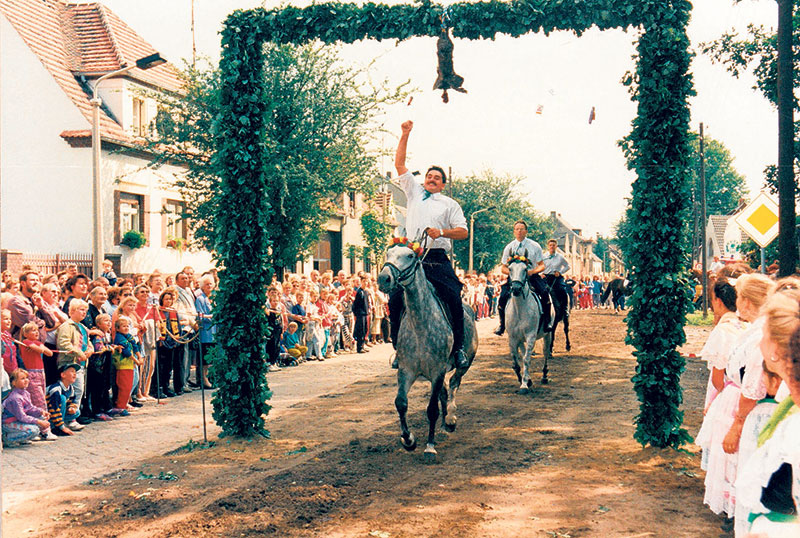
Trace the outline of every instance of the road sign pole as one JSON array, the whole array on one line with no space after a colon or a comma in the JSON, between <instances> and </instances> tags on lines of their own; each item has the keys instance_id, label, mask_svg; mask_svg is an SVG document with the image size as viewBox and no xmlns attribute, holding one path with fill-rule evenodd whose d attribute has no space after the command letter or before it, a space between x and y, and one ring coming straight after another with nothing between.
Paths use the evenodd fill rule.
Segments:
<instances>
[{"instance_id":1,"label":"road sign pole","mask_svg":"<svg viewBox=\"0 0 800 538\"><path fill-rule=\"evenodd\" d=\"M762 274L766 274L765 261L765 248L761 247L763 248L760 248L760 269Z\"/></svg>"}]
</instances>

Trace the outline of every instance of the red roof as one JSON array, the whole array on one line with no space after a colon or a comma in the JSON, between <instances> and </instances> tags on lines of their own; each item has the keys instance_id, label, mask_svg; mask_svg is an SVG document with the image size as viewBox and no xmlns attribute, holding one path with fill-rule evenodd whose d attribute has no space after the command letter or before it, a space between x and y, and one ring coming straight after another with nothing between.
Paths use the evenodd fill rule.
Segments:
<instances>
[{"instance_id":1,"label":"red roof","mask_svg":"<svg viewBox=\"0 0 800 538\"><path fill-rule=\"evenodd\" d=\"M92 110L88 86L83 86L79 81L79 76L91 79L120 68L134 64L136 60L157 51L106 7L99 3L83 4L70 4L60 0L0 0L0 11L9 21L24 41L87 120L91 124ZM161 89L176 91L180 89L181 83L177 70L169 63L143 71L135 68L125 76ZM108 140L132 142L133 138L101 108L100 121L101 137ZM69 126L79 128L83 126Z\"/></svg>"}]
</instances>

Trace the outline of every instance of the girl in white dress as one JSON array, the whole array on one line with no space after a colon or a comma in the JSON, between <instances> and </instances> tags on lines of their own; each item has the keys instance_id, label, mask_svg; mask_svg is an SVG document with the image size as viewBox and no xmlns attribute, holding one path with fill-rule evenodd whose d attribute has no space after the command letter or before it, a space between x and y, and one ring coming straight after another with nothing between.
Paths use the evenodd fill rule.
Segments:
<instances>
[{"instance_id":1,"label":"girl in white dress","mask_svg":"<svg viewBox=\"0 0 800 538\"><path fill-rule=\"evenodd\" d=\"M761 336L761 323L753 323L758 316L759 312L774 284L768 277L758 274L747 274L739 277L735 283L737 312L740 320L751 324L739 335L730 350L725 367L723 388L708 407L704 420L695 442L708 454L706 461L705 494L704 501L717 515L723 512L730 518L734 517L735 501L735 483L738 453L735 448L729 452L724 449L724 440L734 424L741 392L742 377L749 364L762 362L759 347ZM736 427L736 443L737 447L741 424Z\"/></svg>"},{"instance_id":2,"label":"girl in white dress","mask_svg":"<svg viewBox=\"0 0 800 538\"><path fill-rule=\"evenodd\" d=\"M758 447L742 468L736 483L737 493L740 505L751 511L747 520L751 523L748 536L766 536L772 538L787 538L800 536L800 522L797 515L800 504L800 414L794 401L800 401L800 290L786 289L773 295L765 306L766 321L761 344L765 370L779 375L789 392L789 396L778 405L758 436Z\"/></svg>"}]
</instances>

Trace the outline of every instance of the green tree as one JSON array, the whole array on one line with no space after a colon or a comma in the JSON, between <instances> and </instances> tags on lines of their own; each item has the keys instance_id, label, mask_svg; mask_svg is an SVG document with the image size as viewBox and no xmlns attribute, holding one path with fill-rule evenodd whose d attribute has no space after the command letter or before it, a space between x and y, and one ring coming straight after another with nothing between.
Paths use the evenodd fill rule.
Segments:
<instances>
[{"instance_id":1,"label":"green tree","mask_svg":"<svg viewBox=\"0 0 800 538\"><path fill-rule=\"evenodd\" d=\"M471 215L476 211L491 206L496 206L494 210L482 213L474 219L474 253L473 264L475 271L486 273L499 264L503 249L507 243L513 239L513 224L516 220L523 219L528 223L528 236L543 245L553 232L553 225L550 219L543 216L535 210L519 187L524 178L520 176L508 175L501 176L490 169L461 179L457 178L453 179L451 196L460 203L468 223ZM454 250L457 263L463 269L469 268L469 240L454 241Z\"/></svg>"},{"instance_id":2,"label":"green tree","mask_svg":"<svg viewBox=\"0 0 800 538\"><path fill-rule=\"evenodd\" d=\"M706 181L706 215L726 215L736 210L741 200L746 198L748 194L745 178L733 166L734 159L727 147L721 142L706 136L704 140L705 173ZM690 198L688 211L694 218L685 219L686 229L682 235L686 240L685 252L693 252L695 258L699 256L700 242L700 226L705 226L706 222L701 222L701 185L700 172L701 162L699 133L690 132L689 136L690 146L689 163L687 169L687 175ZM616 226L616 233L624 253L629 243L628 214L627 210ZM630 136L618 142L630 167L632 163Z\"/></svg>"},{"instance_id":3,"label":"green tree","mask_svg":"<svg viewBox=\"0 0 800 538\"><path fill-rule=\"evenodd\" d=\"M225 64L223 69L184 70L185 91L180 95L158 95L160 109L149 145L156 156L153 166L166 162L183 163L189 171L178 186L188 203L187 213L201 242L215 253L223 268L217 293L218 349L211 363L212 375L220 388L212 399L214 418L226 435L249 436L264 432L264 418L270 408L262 335L268 334L263 307L273 269L294 264L317 240L327 219L336 210L335 199L345 191L369 191L374 183L363 179L375 175L375 157L366 149L378 129L374 117L383 103L403 99L404 89L371 88L362 84L361 72L338 64L334 47L275 45L257 46L253 51L229 32L223 39L223 54L238 54L238 61ZM257 96L247 96L250 86L261 89ZM243 83L227 87L221 82L235 79ZM243 70L249 72L246 82L236 78Z\"/></svg>"},{"instance_id":4,"label":"green tree","mask_svg":"<svg viewBox=\"0 0 800 538\"><path fill-rule=\"evenodd\" d=\"M367 150L379 129L374 117L384 104L397 102L407 96L406 84L394 88L363 85L363 71L341 65L337 60L337 47L316 45L298 46L269 44L265 49L263 100L266 104L266 127L263 143L269 150L270 160L263 165L271 178L266 190L274 210L264 224L272 241L272 262L275 267L292 266L316 244L327 220L337 210L336 197L347 191L371 193L375 183L363 179L376 175L375 154ZM220 72L207 65L199 69L187 67L182 73L186 91L180 95L158 94L159 110L149 144L156 156L155 165L168 161L185 165L189 171L177 184L187 203L187 214L197 238L208 248L213 248L214 214L231 202L219 197L219 177L214 158L214 122L219 110Z\"/></svg>"},{"instance_id":5,"label":"green tree","mask_svg":"<svg viewBox=\"0 0 800 538\"><path fill-rule=\"evenodd\" d=\"M362 214L360 221L361 225L361 234L363 239L367 246L364 252L369 256L371 261L376 268L382 265L384 253L392 233L393 226L389 222L389 217L382 214L374 208L371 208Z\"/></svg>"}]
</instances>

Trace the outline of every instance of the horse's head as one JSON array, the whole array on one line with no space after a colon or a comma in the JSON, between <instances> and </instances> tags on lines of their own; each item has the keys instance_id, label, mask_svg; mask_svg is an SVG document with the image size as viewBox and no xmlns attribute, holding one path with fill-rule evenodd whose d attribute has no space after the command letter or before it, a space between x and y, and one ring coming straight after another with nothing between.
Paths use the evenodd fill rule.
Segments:
<instances>
[{"instance_id":1,"label":"horse's head","mask_svg":"<svg viewBox=\"0 0 800 538\"><path fill-rule=\"evenodd\" d=\"M395 243L388 248L386 255L386 260L378 276L377 281L380 290L386 293L391 293L399 287L405 286L412 281L415 272L419 266L422 250L418 243L413 243L409 240L405 238L395 238Z\"/></svg>"},{"instance_id":2,"label":"horse's head","mask_svg":"<svg viewBox=\"0 0 800 538\"><path fill-rule=\"evenodd\" d=\"M527 279L527 271L531 263L525 258L520 256L516 256L508 261L509 279L512 295L518 296L523 292Z\"/></svg>"}]
</instances>

